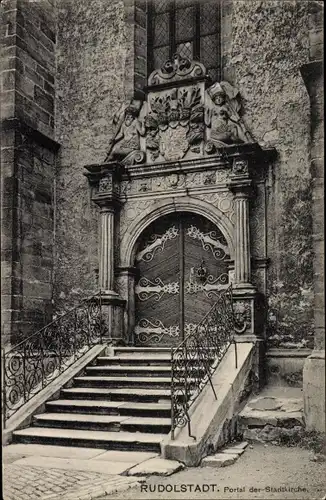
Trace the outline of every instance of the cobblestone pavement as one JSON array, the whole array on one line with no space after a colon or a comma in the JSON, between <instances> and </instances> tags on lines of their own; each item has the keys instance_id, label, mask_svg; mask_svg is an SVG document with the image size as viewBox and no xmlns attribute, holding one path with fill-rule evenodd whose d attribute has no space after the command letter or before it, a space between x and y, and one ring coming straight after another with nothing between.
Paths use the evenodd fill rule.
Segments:
<instances>
[{"instance_id":1,"label":"cobblestone pavement","mask_svg":"<svg viewBox=\"0 0 326 500\"><path fill-rule=\"evenodd\" d=\"M115 475L109 475L90 472L56 469L47 469L40 467L35 467L16 465L12 463L3 465L3 500L90 500L101 495L105 495L120 491L139 484L137 479Z\"/></svg>"}]
</instances>

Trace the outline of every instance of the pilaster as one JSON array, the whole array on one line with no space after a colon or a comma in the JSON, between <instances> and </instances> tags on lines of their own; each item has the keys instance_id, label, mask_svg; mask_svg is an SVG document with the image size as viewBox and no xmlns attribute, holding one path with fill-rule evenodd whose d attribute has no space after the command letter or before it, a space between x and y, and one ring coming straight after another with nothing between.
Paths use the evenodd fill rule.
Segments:
<instances>
[{"instance_id":1,"label":"pilaster","mask_svg":"<svg viewBox=\"0 0 326 500\"><path fill-rule=\"evenodd\" d=\"M116 162L111 162L103 165L92 165L85 167L87 170L86 176L88 177L92 190L92 201L99 207L100 225L99 273L99 288L101 292L102 308L108 332L108 338L107 340L115 344L124 344L124 313L126 302L114 289L114 273L115 265L114 258L115 236L115 222L116 214L121 206L120 195L120 182L122 166Z\"/></svg>"},{"instance_id":2,"label":"pilaster","mask_svg":"<svg viewBox=\"0 0 326 500\"><path fill-rule=\"evenodd\" d=\"M233 158L232 169L228 186L234 196L235 216L235 228L234 233L235 251L233 292L234 296L234 310L236 321L236 332L244 341L250 339L256 334L255 323L255 306L256 290L251 281L251 259L250 240L249 217L249 200L254 194L250 172L249 160L240 154Z\"/></svg>"}]
</instances>

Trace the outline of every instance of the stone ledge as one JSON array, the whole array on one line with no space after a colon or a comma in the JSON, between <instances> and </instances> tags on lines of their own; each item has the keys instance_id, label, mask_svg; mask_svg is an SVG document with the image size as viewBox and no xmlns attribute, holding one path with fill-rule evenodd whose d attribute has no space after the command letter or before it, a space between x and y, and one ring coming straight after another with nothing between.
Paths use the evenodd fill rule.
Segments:
<instances>
[{"instance_id":1,"label":"stone ledge","mask_svg":"<svg viewBox=\"0 0 326 500\"><path fill-rule=\"evenodd\" d=\"M171 434L161 443L162 455L166 458L178 460L189 466L197 466L203 457L211 450L215 450L226 442L225 429L227 425L231 425L238 408L238 401L245 385L257 353L257 346L253 343L243 343L238 345L238 369L234 368L234 350L233 346L225 355L212 378L212 382L217 394L217 400L215 400L212 390L209 384L205 387L193 406L190 410L192 434L196 436L196 440L189 436L187 428L176 429L175 440L171 440Z\"/></svg>"},{"instance_id":2,"label":"stone ledge","mask_svg":"<svg viewBox=\"0 0 326 500\"><path fill-rule=\"evenodd\" d=\"M61 146L61 144L57 142L53 139L23 121L22 119L16 117L14 118L9 118L2 121L2 131L16 130L21 132L29 136L38 143L52 151L57 152Z\"/></svg>"},{"instance_id":3,"label":"stone ledge","mask_svg":"<svg viewBox=\"0 0 326 500\"><path fill-rule=\"evenodd\" d=\"M297 358L297 357L301 358L305 358L311 355L312 351L312 349L304 349L306 348L299 349L295 349L275 348L271 348L266 351L266 357L269 358L285 358L292 357Z\"/></svg>"}]
</instances>

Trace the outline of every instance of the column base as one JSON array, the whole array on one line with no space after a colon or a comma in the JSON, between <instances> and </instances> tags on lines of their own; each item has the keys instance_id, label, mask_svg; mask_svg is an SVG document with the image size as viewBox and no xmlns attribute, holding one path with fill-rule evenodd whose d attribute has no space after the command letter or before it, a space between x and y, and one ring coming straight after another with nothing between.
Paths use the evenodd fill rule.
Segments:
<instances>
[{"instance_id":1,"label":"column base","mask_svg":"<svg viewBox=\"0 0 326 500\"><path fill-rule=\"evenodd\" d=\"M105 325L105 333L103 337L103 342L113 346L120 346L125 345L124 326L124 313L126 302L126 300L120 298L119 294L111 290L101 290L101 301L102 315Z\"/></svg>"},{"instance_id":2,"label":"column base","mask_svg":"<svg viewBox=\"0 0 326 500\"><path fill-rule=\"evenodd\" d=\"M256 287L250 283L234 283L232 284L233 288L233 292L236 293L238 293L235 291L244 291L248 293L253 292L251 293L256 293Z\"/></svg>"},{"instance_id":3,"label":"column base","mask_svg":"<svg viewBox=\"0 0 326 500\"><path fill-rule=\"evenodd\" d=\"M325 433L325 378L324 374L325 366L325 350L314 350L310 356L306 359L303 370L303 386L304 406L304 410L306 429Z\"/></svg>"}]
</instances>

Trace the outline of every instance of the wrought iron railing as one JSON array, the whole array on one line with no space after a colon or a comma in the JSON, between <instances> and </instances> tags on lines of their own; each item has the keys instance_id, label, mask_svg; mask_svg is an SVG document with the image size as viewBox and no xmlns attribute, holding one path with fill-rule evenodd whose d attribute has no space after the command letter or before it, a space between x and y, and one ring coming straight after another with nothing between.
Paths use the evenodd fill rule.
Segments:
<instances>
[{"instance_id":1,"label":"wrought iron railing","mask_svg":"<svg viewBox=\"0 0 326 500\"><path fill-rule=\"evenodd\" d=\"M212 381L212 376L229 347L233 342L235 347L235 364L237 368L237 351L234 336L234 328L235 324L233 311L232 286L220 292L217 300L209 312L197 326L176 348L171 349L171 439L175 439L175 428L188 426L188 435L196 439L191 433L191 419L189 410L209 381L215 397L217 397Z\"/></svg>"},{"instance_id":2,"label":"wrought iron railing","mask_svg":"<svg viewBox=\"0 0 326 500\"><path fill-rule=\"evenodd\" d=\"M84 300L78 305L64 314L59 316L52 322L8 350L2 349L2 361L3 395L2 399L4 427L7 420L13 415L26 403L93 346L102 342L105 332L105 326L102 316L102 306L101 293L99 292L93 296Z\"/></svg>"}]
</instances>

